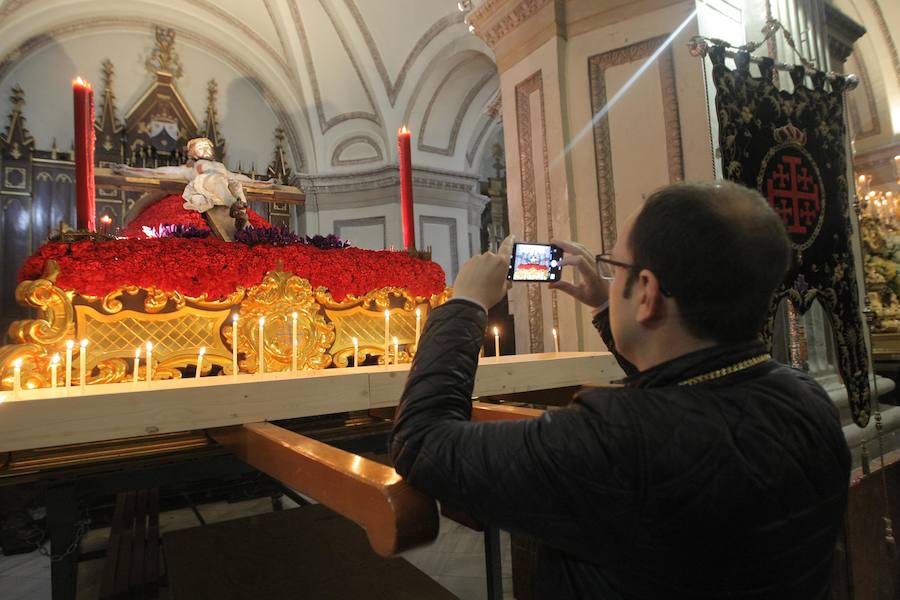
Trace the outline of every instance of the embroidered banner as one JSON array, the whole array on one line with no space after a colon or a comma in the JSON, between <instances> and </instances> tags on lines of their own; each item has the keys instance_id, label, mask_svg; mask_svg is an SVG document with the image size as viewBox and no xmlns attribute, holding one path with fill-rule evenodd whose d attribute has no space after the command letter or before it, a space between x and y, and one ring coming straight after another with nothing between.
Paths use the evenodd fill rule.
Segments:
<instances>
[{"instance_id":1,"label":"embroidered banner","mask_svg":"<svg viewBox=\"0 0 900 600\"><path fill-rule=\"evenodd\" d=\"M737 53L734 71L725 66L725 48L714 46L709 49L716 92L716 105L724 174L726 178L758 190L784 222L795 254L794 264L774 297L764 335L771 345L776 308L785 297L803 314L818 299L831 320L839 371L848 390L853 418L858 425L866 426L870 415L870 396L868 384L868 360L858 296L857 277L850 241L850 208L846 166L843 92L846 85L844 78L833 79L827 91L825 73L817 73L811 77L812 87L805 87L806 71L801 65L790 71L794 92L779 90L773 83L774 61L765 58L759 66L760 77L753 77L749 71L750 57L746 52Z\"/></svg>"}]
</instances>

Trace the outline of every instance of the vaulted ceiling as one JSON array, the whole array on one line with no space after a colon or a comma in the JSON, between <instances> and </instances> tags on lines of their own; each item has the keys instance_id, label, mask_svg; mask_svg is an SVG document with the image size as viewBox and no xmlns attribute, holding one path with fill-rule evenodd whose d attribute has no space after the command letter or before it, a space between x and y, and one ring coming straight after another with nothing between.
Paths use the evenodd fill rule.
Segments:
<instances>
[{"instance_id":1,"label":"vaulted ceiling","mask_svg":"<svg viewBox=\"0 0 900 600\"><path fill-rule=\"evenodd\" d=\"M396 162L396 130L405 123L415 132L418 163L459 171L472 170L497 124L488 114L499 84L493 57L481 40L469 33L454 0L26 0L1 0L0 5L0 80L5 90L16 81L9 81L29 58L51 45L65 45L89 36L122 70L139 68L137 51L116 49L125 34L140 36L141 46L150 50L154 25L175 29L177 48L204 55L231 68L269 108L275 119L286 131L295 166L308 173L375 167ZM234 133L222 133L233 143ZM198 81L204 75L191 73Z\"/></svg>"}]
</instances>

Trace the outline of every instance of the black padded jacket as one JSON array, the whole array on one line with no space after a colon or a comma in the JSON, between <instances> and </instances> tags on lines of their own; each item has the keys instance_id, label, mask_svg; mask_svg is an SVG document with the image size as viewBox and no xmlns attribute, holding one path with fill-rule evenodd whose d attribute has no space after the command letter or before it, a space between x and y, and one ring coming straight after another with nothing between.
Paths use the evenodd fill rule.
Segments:
<instances>
[{"instance_id":1,"label":"black padded jacket","mask_svg":"<svg viewBox=\"0 0 900 600\"><path fill-rule=\"evenodd\" d=\"M578 393L570 406L531 420L470 423L473 382L487 319L484 309L466 301L453 301L433 311L428 320L397 413L390 448L395 468L411 485L482 522L540 539L537 581L537 597L666 600L720 598L763 599L820 599L828 595L834 549L847 504L850 458L835 408L824 390L807 375L771 360L698 385L677 385L687 379L766 353L762 342L722 346L686 355L630 377L623 388L595 388ZM595 324L609 336L602 312Z\"/></svg>"}]
</instances>

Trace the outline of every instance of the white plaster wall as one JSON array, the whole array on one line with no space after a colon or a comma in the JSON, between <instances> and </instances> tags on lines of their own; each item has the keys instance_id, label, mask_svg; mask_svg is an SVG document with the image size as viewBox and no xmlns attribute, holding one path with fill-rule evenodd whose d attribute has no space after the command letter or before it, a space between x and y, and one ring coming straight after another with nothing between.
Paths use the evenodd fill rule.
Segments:
<instances>
[{"instance_id":1,"label":"white plaster wall","mask_svg":"<svg viewBox=\"0 0 900 600\"><path fill-rule=\"evenodd\" d=\"M560 55L559 40L554 37L522 61L501 74L501 87L503 98L504 141L507 159L507 181L510 229L519 241L548 242L548 201L554 237L565 239L572 239L572 211L566 162L564 152L566 138L562 111L565 95L561 88ZM546 197L544 181L539 95L535 93L530 94L534 171L538 222L537 229L544 239L524 240L522 196L522 166L518 159L523 151L519 146L516 107L516 86L539 70L542 72L550 186L550 198ZM552 328L556 327L560 332L560 345L562 350L574 350L578 348L578 314L574 301L567 295L542 287L543 341L545 348L552 348ZM529 320L526 285L514 285L508 294L510 311L516 318L516 339L518 353L527 353L530 346ZM557 297L559 323L554 323L552 317L552 295ZM562 277L571 280L572 274L568 273Z\"/></svg>"},{"instance_id":2,"label":"white plaster wall","mask_svg":"<svg viewBox=\"0 0 900 600\"><path fill-rule=\"evenodd\" d=\"M565 114L569 148L566 158L570 169L572 237L598 254L603 249L594 143L588 62L590 57L663 35L668 35L691 15L696 6L692 0L571 37L565 46ZM613 177L616 201L616 221L619 228L628 216L640 206L643 197L668 182L667 156L659 67L653 64L609 112ZM678 99L685 180L708 180L714 175L707 106L704 93L703 62L690 56L684 47L697 30L696 19L691 19L686 27L672 42L676 93ZM578 304L578 330L580 350L604 350L604 345L592 327L590 309ZM640 60L608 69L606 73L607 98L612 98L644 62Z\"/></svg>"}]
</instances>

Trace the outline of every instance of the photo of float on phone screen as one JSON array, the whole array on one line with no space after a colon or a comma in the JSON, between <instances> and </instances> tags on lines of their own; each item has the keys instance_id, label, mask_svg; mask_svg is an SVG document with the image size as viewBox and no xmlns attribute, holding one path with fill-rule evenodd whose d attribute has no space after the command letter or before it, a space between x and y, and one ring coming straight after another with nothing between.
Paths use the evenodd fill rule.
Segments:
<instances>
[{"instance_id":1,"label":"photo of float on phone screen","mask_svg":"<svg viewBox=\"0 0 900 600\"><path fill-rule=\"evenodd\" d=\"M561 271L560 261L562 260L563 253L561 249L549 244L515 243L511 257L507 279L514 281L551 282L559 280Z\"/></svg>"}]
</instances>

